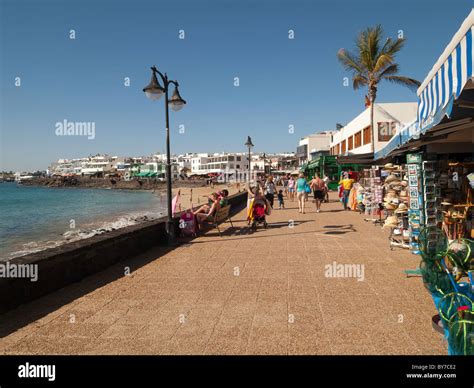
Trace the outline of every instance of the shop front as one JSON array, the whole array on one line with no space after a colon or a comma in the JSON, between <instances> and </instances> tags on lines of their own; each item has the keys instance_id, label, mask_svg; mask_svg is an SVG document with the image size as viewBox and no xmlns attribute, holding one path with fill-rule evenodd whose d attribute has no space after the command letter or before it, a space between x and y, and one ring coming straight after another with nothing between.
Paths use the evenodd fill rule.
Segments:
<instances>
[{"instance_id":1,"label":"shop front","mask_svg":"<svg viewBox=\"0 0 474 388\"><path fill-rule=\"evenodd\" d=\"M374 154L375 163L391 161L399 163L399 174L390 173L383 181L384 211L388 215L383 223L402 234L402 246L421 256L420 272L426 287L431 294L439 315L433 324L443 332L448 340L450 354L474 354L474 140L474 92L473 51L474 9L455 35L418 90L418 119L404 128L381 150ZM396 183L396 188L386 182L390 180Z\"/></svg>"}]
</instances>

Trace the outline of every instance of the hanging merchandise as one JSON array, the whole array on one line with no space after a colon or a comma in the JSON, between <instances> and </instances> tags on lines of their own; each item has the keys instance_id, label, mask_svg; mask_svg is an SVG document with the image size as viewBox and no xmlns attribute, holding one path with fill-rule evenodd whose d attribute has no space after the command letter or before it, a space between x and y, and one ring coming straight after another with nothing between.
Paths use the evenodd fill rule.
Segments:
<instances>
[{"instance_id":1,"label":"hanging merchandise","mask_svg":"<svg viewBox=\"0 0 474 388\"><path fill-rule=\"evenodd\" d=\"M378 166L372 166L372 169L367 169L362 172L363 177L360 182L364 188L362 203L365 215L369 217L364 220L378 224L382 223L381 214L381 204L383 201L383 189L381 176L381 172Z\"/></svg>"},{"instance_id":2,"label":"hanging merchandise","mask_svg":"<svg viewBox=\"0 0 474 388\"><path fill-rule=\"evenodd\" d=\"M409 241L408 205L408 181L404 179L406 172L402 166L395 166L389 163L382 170L388 173L383 186L385 194L383 206L387 217L383 226L391 229L389 238L391 250L393 247L410 248Z\"/></svg>"},{"instance_id":3,"label":"hanging merchandise","mask_svg":"<svg viewBox=\"0 0 474 388\"><path fill-rule=\"evenodd\" d=\"M420 234L420 230L424 222L424 216L421 210L423 205L423 200L421 182L421 153L416 154L407 154L407 174L406 176L408 183L409 207L408 214L410 241L410 251L415 254L420 254L418 239Z\"/></svg>"}]
</instances>

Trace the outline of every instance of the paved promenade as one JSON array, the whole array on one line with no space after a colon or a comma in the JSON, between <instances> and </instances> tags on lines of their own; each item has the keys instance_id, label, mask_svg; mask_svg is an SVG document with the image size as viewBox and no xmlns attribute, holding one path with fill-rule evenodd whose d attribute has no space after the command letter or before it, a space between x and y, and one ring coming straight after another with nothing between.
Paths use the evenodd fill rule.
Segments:
<instances>
[{"instance_id":1,"label":"paved promenade","mask_svg":"<svg viewBox=\"0 0 474 388\"><path fill-rule=\"evenodd\" d=\"M313 203L309 203L306 214L298 214L296 202L286 201L287 209L274 211L268 219L271 227L251 233L245 220L245 211L233 217L234 229L227 223L222 238L213 230L187 244L174 249L157 248L8 313L0 317L0 354L447 354L441 335L432 330L430 320L435 308L420 278L407 278L402 270L416 268L420 259L404 250L389 250L388 231L363 221L364 217L354 212L344 212L333 195L333 202L324 205L321 213L315 214ZM358 273L360 281L353 277L327 277L327 265L340 264L363 265L364 272ZM129 267L132 274L123 276Z\"/></svg>"}]
</instances>

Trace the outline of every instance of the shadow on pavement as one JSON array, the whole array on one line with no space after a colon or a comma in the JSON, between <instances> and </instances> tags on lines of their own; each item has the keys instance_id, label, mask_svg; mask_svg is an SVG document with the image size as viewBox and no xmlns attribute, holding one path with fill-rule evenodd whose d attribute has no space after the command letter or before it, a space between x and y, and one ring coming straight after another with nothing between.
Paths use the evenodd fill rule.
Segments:
<instances>
[{"instance_id":1,"label":"shadow on pavement","mask_svg":"<svg viewBox=\"0 0 474 388\"><path fill-rule=\"evenodd\" d=\"M38 320L65 305L70 303L75 300L124 276L124 267L128 266L132 272L166 254L175 249L178 245L170 247L156 247L138 256L120 262L102 271L89 276L77 282L39 298L5 313L0 315L0 339L10 334L34 321Z\"/></svg>"}]
</instances>

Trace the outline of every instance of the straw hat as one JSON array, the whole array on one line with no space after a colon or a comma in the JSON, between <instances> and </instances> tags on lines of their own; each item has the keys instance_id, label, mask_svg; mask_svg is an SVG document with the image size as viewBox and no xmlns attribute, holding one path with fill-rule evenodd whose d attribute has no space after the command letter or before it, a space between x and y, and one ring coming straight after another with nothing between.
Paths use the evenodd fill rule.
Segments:
<instances>
[{"instance_id":1,"label":"straw hat","mask_svg":"<svg viewBox=\"0 0 474 388\"><path fill-rule=\"evenodd\" d=\"M384 165L383 169L387 170L391 170L395 169L394 165L392 163L388 163Z\"/></svg>"},{"instance_id":2,"label":"straw hat","mask_svg":"<svg viewBox=\"0 0 474 388\"><path fill-rule=\"evenodd\" d=\"M385 202L384 204L384 208L387 210L393 210L397 209L397 205L396 204L388 203L390 202Z\"/></svg>"},{"instance_id":3,"label":"straw hat","mask_svg":"<svg viewBox=\"0 0 474 388\"><path fill-rule=\"evenodd\" d=\"M397 192L388 192L384 198L384 201L387 202L388 202L394 199L398 199L398 197L396 193Z\"/></svg>"},{"instance_id":4,"label":"straw hat","mask_svg":"<svg viewBox=\"0 0 474 388\"><path fill-rule=\"evenodd\" d=\"M396 175L392 174L388 176L385 181L385 184L388 184L395 181L399 181L399 179Z\"/></svg>"},{"instance_id":5,"label":"straw hat","mask_svg":"<svg viewBox=\"0 0 474 388\"><path fill-rule=\"evenodd\" d=\"M398 207L395 211L396 214L403 213L404 213L408 212L408 208L405 203L400 203Z\"/></svg>"},{"instance_id":6,"label":"straw hat","mask_svg":"<svg viewBox=\"0 0 474 388\"><path fill-rule=\"evenodd\" d=\"M391 227L393 228L398 227L398 220L397 216L389 216L385 221L383 227Z\"/></svg>"}]
</instances>

